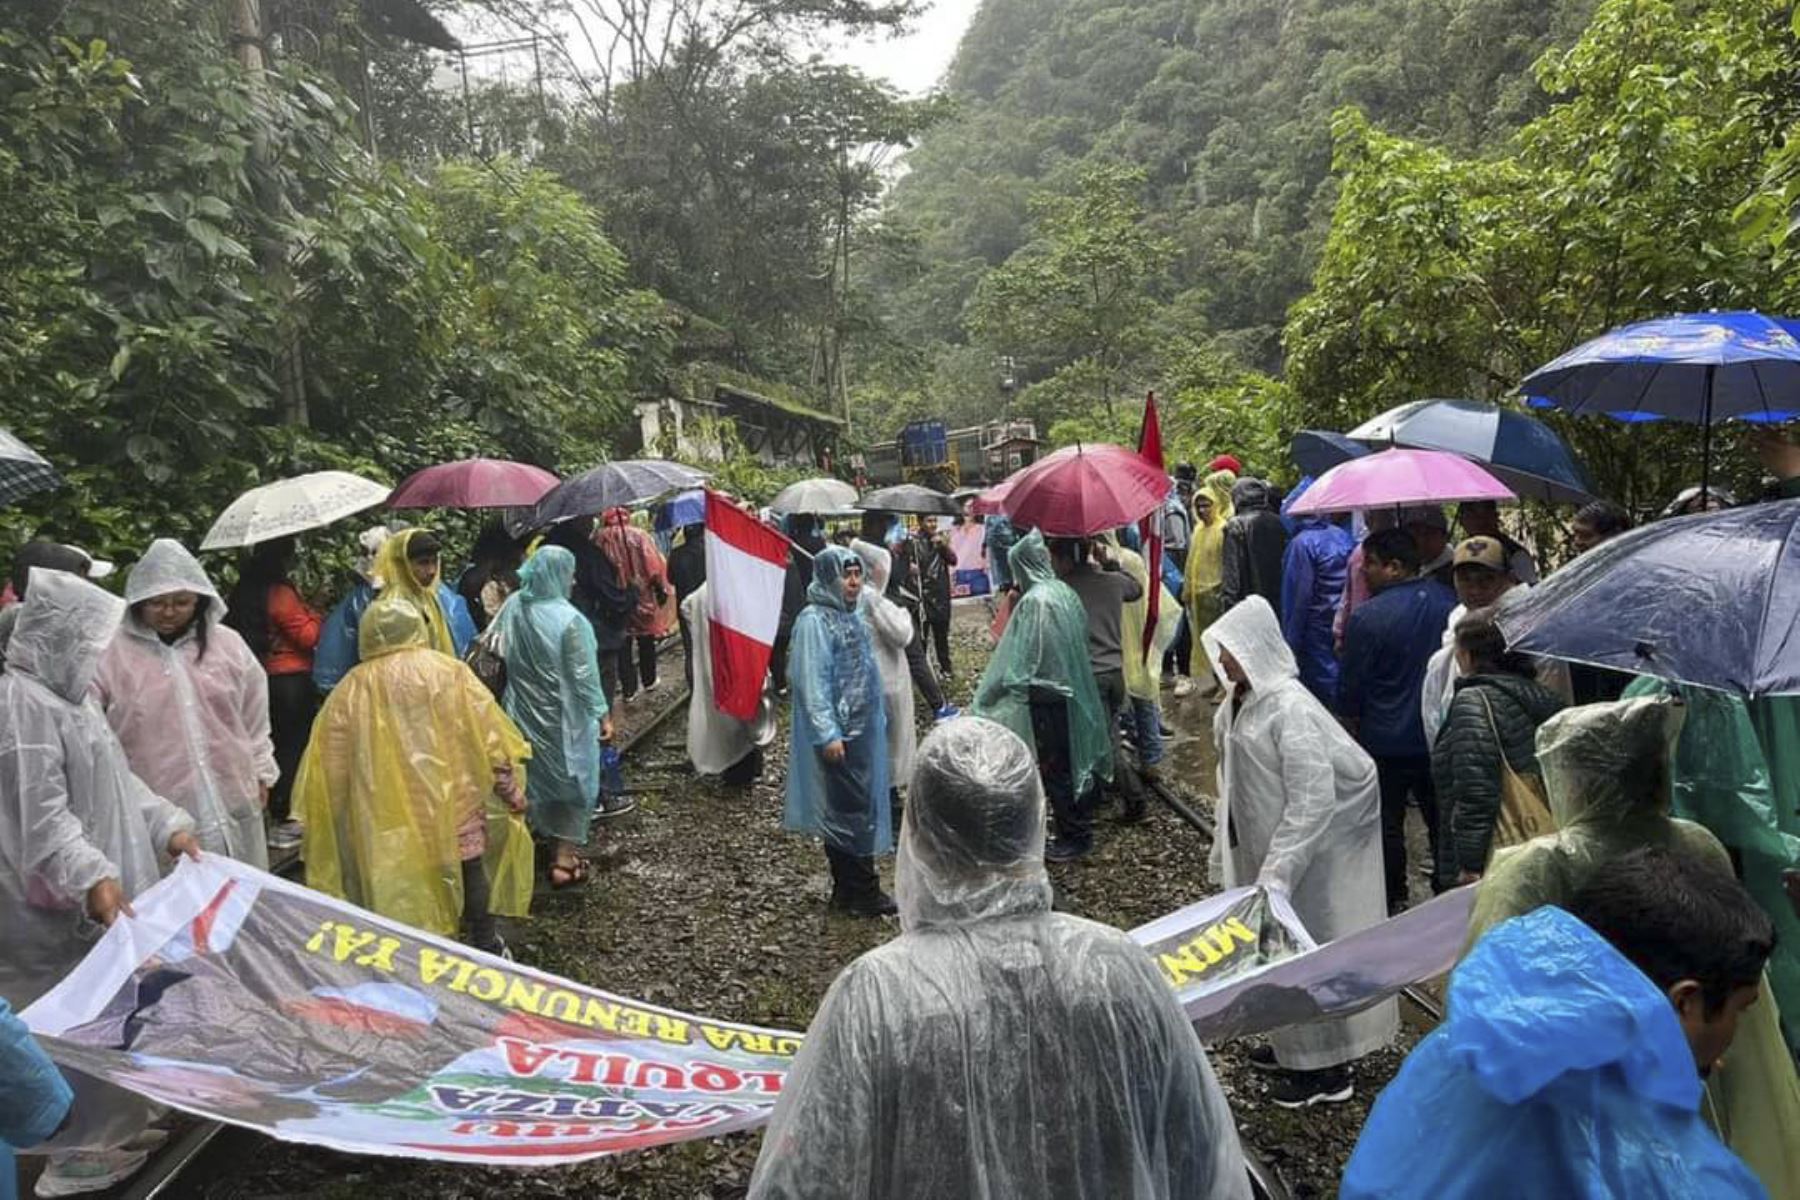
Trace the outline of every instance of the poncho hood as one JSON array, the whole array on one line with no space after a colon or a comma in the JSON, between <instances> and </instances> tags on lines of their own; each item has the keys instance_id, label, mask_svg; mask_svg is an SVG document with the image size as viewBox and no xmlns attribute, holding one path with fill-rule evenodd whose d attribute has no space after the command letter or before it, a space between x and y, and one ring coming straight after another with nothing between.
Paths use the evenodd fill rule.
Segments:
<instances>
[{"instance_id":1,"label":"poncho hood","mask_svg":"<svg viewBox=\"0 0 1800 1200\"><path fill-rule=\"evenodd\" d=\"M1242 668L1253 691L1266 693L1285 681L1297 680L1299 672L1293 653L1284 638L1272 608L1260 595L1252 595L1239 603L1201 633L1202 643L1222 685L1228 689L1234 685L1226 677L1220 661L1220 652L1227 649Z\"/></svg>"},{"instance_id":2,"label":"poncho hood","mask_svg":"<svg viewBox=\"0 0 1800 1200\"><path fill-rule=\"evenodd\" d=\"M1685 715L1685 706L1671 696L1654 696L1566 709L1544 722L1537 732L1537 757L1553 814L1561 828L1575 826L1598 827L1650 816L1667 816L1672 801L1670 761Z\"/></svg>"},{"instance_id":3,"label":"poncho hood","mask_svg":"<svg viewBox=\"0 0 1800 1200\"><path fill-rule=\"evenodd\" d=\"M848 568L861 569L861 560L849 550L838 546L828 546L815 556L813 566L813 579L807 591L808 603L841 611L849 611L843 596L842 583Z\"/></svg>"},{"instance_id":4,"label":"poncho hood","mask_svg":"<svg viewBox=\"0 0 1800 1200\"><path fill-rule=\"evenodd\" d=\"M447 654L456 655L456 646L438 593L442 583L441 577L429 588L420 587L413 575L407 551L415 537L423 531L415 528L401 531L388 538L376 554L376 575L383 581L379 599L407 601L426 621L426 644Z\"/></svg>"},{"instance_id":5,"label":"poncho hood","mask_svg":"<svg viewBox=\"0 0 1800 1200\"><path fill-rule=\"evenodd\" d=\"M1264 510L1272 510L1272 492L1269 484L1265 481L1253 478L1246 478L1236 482L1231 491L1231 502L1236 513Z\"/></svg>"},{"instance_id":6,"label":"poncho hood","mask_svg":"<svg viewBox=\"0 0 1800 1200\"><path fill-rule=\"evenodd\" d=\"M577 566L575 556L569 549L559 546L543 546L520 569L520 595L527 604L553 600L567 600L572 592Z\"/></svg>"},{"instance_id":7,"label":"poncho hood","mask_svg":"<svg viewBox=\"0 0 1800 1200\"><path fill-rule=\"evenodd\" d=\"M118 631L127 606L124 600L66 572L33 568L28 583L28 591L6 652L6 669L33 677L69 703L81 703L96 675L101 655Z\"/></svg>"},{"instance_id":8,"label":"poncho hood","mask_svg":"<svg viewBox=\"0 0 1800 1200\"><path fill-rule=\"evenodd\" d=\"M857 538L851 544L850 549L862 563L868 588L878 595L886 593L892 569L892 553L885 548Z\"/></svg>"},{"instance_id":9,"label":"poncho hood","mask_svg":"<svg viewBox=\"0 0 1800 1200\"><path fill-rule=\"evenodd\" d=\"M187 591L206 598L210 601L202 618L209 627L216 627L227 613L226 605L202 566L192 553L174 539L156 539L128 574L124 594L126 605L133 607L142 602L175 592ZM128 612L125 620L127 629L142 636L156 636L133 612Z\"/></svg>"},{"instance_id":10,"label":"poncho hood","mask_svg":"<svg viewBox=\"0 0 1800 1200\"><path fill-rule=\"evenodd\" d=\"M384 595L373 601L366 611L359 628L359 656L364 662L404 650L430 648L430 637L424 616L411 601Z\"/></svg>"},{"instance_id":11,"label":"poncho hood","mask_svg":"<svg viewBox=\"0 0 1800 1200\"><path fill-rule=\"evenodd\" d=\"M1041 532L1035 529L1014 544L1008 556L1009 566L1016 579L1020 582L1021 590L1029 590L1031 586L1057 579L1047 545Z\"/></svg>"}]
</instances>

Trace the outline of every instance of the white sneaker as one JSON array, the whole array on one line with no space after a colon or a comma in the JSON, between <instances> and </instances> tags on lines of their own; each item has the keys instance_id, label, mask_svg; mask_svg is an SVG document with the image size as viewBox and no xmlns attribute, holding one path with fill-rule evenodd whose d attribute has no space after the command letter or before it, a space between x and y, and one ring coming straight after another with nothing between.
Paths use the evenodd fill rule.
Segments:
<instances>
[{"instance_id":1,"label":"white sneaker","mask_svg":"<svg viewBox=\"0 0 1800 1200\"><path fill-rule=\"evenodd\" d=\"M1178 698L1185 698L1191 695L1195 689L1195 685L1190 677L1179 677L1174 686L1174 695Z\"/></svg>"},{"instance_id":2,"label":"white sneaker","mask_svg":"<svg viewBox=\"0 0 1800 1200\"><path fill-rule=\"evenodd\" d=\"M87 1194L105 1190L129 1178L142 1168L149 1156L146 1151L121 1148L104 1151L76 1151L53 1155L35 1184L35 1196L47 1198Z\"/></svg>"},{"instance_id":3,"label":"white sneaker","mask_svg":"<svg viewBox=\"0 0 1800 1200\"><path fill-rule=\"evenodd\" d=\"M268 846L279 849L295 849L303 843L303 826L298 820L290 819L279 823L268 833Z\"/></svg>"}]
</instances>

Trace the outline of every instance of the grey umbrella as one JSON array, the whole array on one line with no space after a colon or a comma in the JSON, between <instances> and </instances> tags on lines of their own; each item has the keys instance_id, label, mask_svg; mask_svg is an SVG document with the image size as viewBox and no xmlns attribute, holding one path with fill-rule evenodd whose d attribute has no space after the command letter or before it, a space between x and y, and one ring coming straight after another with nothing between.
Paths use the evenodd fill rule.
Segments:
<instances>
[{"instance_id":1,"label":"grey umbrella","mask_svg":"<svg viewBox=\"0 0 1800 1200\"><path fill-rule=\"evenodd\" d=\"M653 459L633 459L606 463L564 481L545 495L535 507L534 524L540 528L569 518L598 515L612 508L639 505L666 495L700 486L709 477L706 472L677 463Z\"/></svg>"},{"instance_id":2,"label":"grey umbrella","mask_svg":"<svg viewBox=\"0 0 1800 1200\"><path fill-rule=\"evenodd\" d=\"M775 512L787 515L801 514L827 515L852 506L857 498L856 488L835 478L820 477L799 481L783 489L768 506Z\"/></svg>"},{"instance_id":3,"label":"grey umbrella","mask_svg":"<svg viewBox=\"0 0 1800 1200\"><path fill-rule=\"evenodd\" d=\"M60 487L63 481L60 475L48 461L8 431L0 430L0 504L10 504L30 494Z\"/></svg>"},{"instance_id":4,"label":"grey umbrella","mask_svg":"<svg viewBox=\"0 0 1800 1200\"><path fill-rule=\"evenodd\" d=\"M926 487L913 484L903 484L866 492L855 504L860 510L912 515L958 515L961 510L959 505L949 496Z\"/></svg>"}]
</instances>

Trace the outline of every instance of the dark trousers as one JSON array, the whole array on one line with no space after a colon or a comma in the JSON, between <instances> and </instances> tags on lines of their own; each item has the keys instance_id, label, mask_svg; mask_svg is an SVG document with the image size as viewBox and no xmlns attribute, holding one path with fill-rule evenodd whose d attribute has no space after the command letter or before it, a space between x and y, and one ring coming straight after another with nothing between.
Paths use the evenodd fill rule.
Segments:
<instances>
[{"instance_id":1,"label":"dark trousers","mask_svg":"<svg viewBox=\"0 0 1800 1200\"><path fill-rule=\"evenodd\" d=\"M770 673L775 691L779 694L786 694L789 686L787 674L787 665L788 651L791 639L789 633L778 633L772 648L770 664Z\"/></svg>"},{"instance_id":2,"label":"dark trousers","mask_svg":"<svg viewBox=\"0 0 1800 1200\"><path fill-rule=\"evenodd\" d=\"M762 776L764 764L764 750L759 746L754 748L744 757L725 769L720 776L722 782L728 785L741 787L753 783Z\"/></svg>"},{"instance_id":3,"label":"dark trousers","mask_svg":"<svg viewBox=\"0 0 1800 1200\"><path fill-rule=\"evenodd\" d=\"M490 909L490 883L485 871L483 857L479 855L461 862L461 875L463 891L462 929L464 943L482 951L496 952L501 945Z\"/></svg>"},{"instance_id":4,"label":"dark trousers","mask_svg":"<svg viewBox=\"0 0 1800 1200\"><path fill-rule=\"evenodd\" d=\"M319 696L310 674L306 672L271 676L269 680L269 705L270 729L279 777L271 790L269 810L271 820L278 823L288 819L291 811L291 794L295 776L310 739L313 721L319 707Z\"/></svg>"},{"instance_id":5,"label":"dark trousers","mask_svg":"<svg viewBox=\"0 0 1800 1200\"><path fill-rule=\"evenodd\" d=\"M690 691L693 684L693 657L692 634L690 624L685 617L678 617L678 625L683 652L684 680Z\"/></svg>"},{"instance_id":6,"label":"dark trousers","mask_svg":"<svg viewBox=\"0 0 1800 1200\"><path fill-rule=\"evenodd\" d=\"M1165 655L1164 672L1185 678L1191 675L1193 636L1189 623L1184 612L1176 638Z\"/></svg>"},{"instance_id":7,"label":"dark trousers","mask_svg":"<svg viewBox=\"0 0 1800 1200\"><path fill-rule=\"evenodd\" d=\"M1034 695L1031 701L1031 720L1039 772L1051 810L1053 827L1058 840L1083 849L1091 846L1093 834L1093 804L1098 794L1094 788L1079 797L1074 793L1067 705L1062 698L1040 699Z\"/></svg>"},{"instance_id":8,"label":"dark trousers","mask_svg":"<svg viewBox=\"0 0 1800 1200\"><path fill-rule=\"evenodd\" d=\"M939 669L947 679L953 674L953 669L950 645L951 614L947 611L941 614L927 612L923 617L924 631L929 636Z\"/></svg>"},{"instance_id":9,"label":"dark trousers","mask_svg":"<svg viewBox=\"0 0 1800 1200\"><path fill-rule=\"evenodd\" d=\"M1146 800L1144 786L1135 769L1128 764L1124 756L1122 732L1124 722L1131 719L1130 702L1125 688L1122 671L1105 671L1095 675L1110 734L1114 767L1114 788L1122 798L1125 818L1135 819L1144 812ZM1091 788L1095 798L1092 807L1097 806L1101 784L1097 781Z\"/></svg>"},{"instance_id":10,"label":"dark trousers","mask_svg":"<svg viewBox=\"0 0 1800 1200\"><path fill-rule=\"evenodd\" d=\"M833 881L832 902L840 906L855 908L870 905L878 901L881 895L879 876L872 857L864 857L838 850L826 844L825 849Z\"/></svg>"},{"instance_id":11,"label":"dark trousers","mask_svg":"<svg viewBox=\"0 0 1800 1200\"><path fill-rule=\"evenodd\" d=\"M1430 861L1435 865L1438 815L1428 755L1375 758L1380 793L1384 863L1387 898L1390 910L1405 906L1409 898L1405 820L1409 798L1417 803L1428 832L1432 849Z\"/></svg>"},{"instance_id":12,"label":"dark trousers","mask_svg":"<svg viewBox=\"0 0 1800 1200\"><path fill-rule=\"evenodd\" d=\"M630 636L617 652L617 672L624 699L630 700L641 687L648 688L657 681L657 638L646 636ZM634 671L634 647L636 662Z\"/></svg>"},{"instance_id":13,"label":"dark trousers","mask_svg":"<svg viewBox=\"0 0 1800 1200\"><path fill-rule=\"evenodd\" d=\"M934 713L943 708L945 704L944 694L930 666L922 637L916 635L906 649L909 671L914 684L926 701L928 707ZM915 620L915 630L919 626Z\"/></svg>"}]
</instances>

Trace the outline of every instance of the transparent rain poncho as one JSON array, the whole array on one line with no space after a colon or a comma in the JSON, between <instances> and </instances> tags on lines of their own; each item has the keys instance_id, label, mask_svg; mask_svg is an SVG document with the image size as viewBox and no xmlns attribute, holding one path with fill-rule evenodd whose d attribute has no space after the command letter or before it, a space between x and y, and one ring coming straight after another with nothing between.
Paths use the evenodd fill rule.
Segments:
<instances>
[{"instance_id":1,"label":"transparent rain poncho","mask_svg":"<svg viewBox=\"0 0 1800 1200\"><path fill-rule=\"evenodd\" d=\"M787 830L818 835L832 849L865 858L885 853L893 848L885 710L881 677L868 627L845 604L842 589L846 569L861 563L851 551L831 545L817 554L807 603L793 626L788 663L793 725L783 825ZM832 765L821 756L825 747L841 740L845 749L843 761Z\"/></svg>"},{"instance_id":2,"label":"transparent rain poncho","mask_svg":"<svg viewBox=\"0 0 1800 1200\"><path fill-rule=\"evenodd\" d=\"M593 627L570 601L576 566L574 554L561 546L543 546L520 569L521 590L507 601L489 629L508 668L504 707L535 748L527 792L531 827L540 835L580 845L587 843L591 818L600 790L600 723L610 711L601 685Z\"/></svg>"},{"instance_id":3,"label":"transparent rain poncho","mask_svg":"<svg viewBox=\"0 0 1800 1200\"><path fill-rule=\"evenodd\" d=\"M1471 943L1495 924L1546 905L1566 905L1599 865L1637 849L1653 846L1691 855L1732 871L1731 857L1706 828L1670 815L1672 753L1686 716L1686 707L1670 696L1646 696L1564 710L1544 723L1537 735L1538 758L1558 832L1497 852L1478 891L1470 929ZM1767 985L1740 1019L1734 1045L1708 1081L1706 1113L1724 1139L1762 1179L1773 1196L1800 1195L1800 1145L1791 1136L1800 1126L1800 1085L1781 1035L1777 1005Z\"/></svg>"},{"instance_id":4,"label":"transparent rain poncho","mask_svg":"<svg viewBox=\"0 0 1800 1200\"><path fill-rule=\"evenodd\" d=\"M454 937L458 930L463 904L459 831L479 819L486 827L484 862L491 883L490 911L504 916L526 916L532 891L532 846L523 820L493 795L495 768L511 764L520 775L532 749L475 674L462 663L430 649L424 618L409 601L383 598L371 605L360 628L360 663L330 693L317 719L297 777L293 803L303 824L308 886L419 928Z\"/></svg>"},{"instance_id":5,"label":"transparent rain poncho","mask_svg":"<svg viewBox=\"0 0 1800 1200\"><path fill-rule=\"evenodd\" d=\"M1014 583L1023 590L974 693L971 712L1006 726L1028 746L1033 745L1031 701L1060 700L1066 703L1069 729L1070 766L1074 795L1081 796L1094 781L1113 777L1112 742L1088 653L1086 610L1076 593L1056 577L1042 533L1034 530L1014 545L1009 561Z\"/></svg>"},{"instance_id":6,"label":"transparent rain poncho","mask_svg":"<svg viewBox=\"0 0 1800 1200\"><path fill-rule=\"evenodd\" d=\"M892 569L892 555L887 549L858 539L850 547L863 563L866 582L859 605L859 615L869 629L880 674L885 711L890 780L894 786L904 788L909 781L917 743L914 692L906 651L917 633L908 612L885 596Z\"/></svg>"},{"instance_id":7,"label":"transparent rain poncho","mask_svg":"<svg viewBox=\"0 0 1800 1200\"><path fill-rule=\"evenodd\" d=\"M86 892L103 879L116 878L128 900L159 881L171 837L194 826L189 814L155 794L132 773L118 739L88 694L102 653L119 627L124 602L90 583L61 572L34 569L0 679L0 908L7 930L0 942L0 997L21 1009L55 984L82 959L102 930L86 914Z\"/></svg>"},{"instance_id":8,"label":"transparent rain poncho","mask_svg":"<svg viewBox=\"0 0 1800 1200\"><path fill-rule=\"evenodd\" d=\"M1214 738L1218 753L1218 828L1213 859L1225 888L1255 884L1287 891L1305 928L1318 943L1329 942L1381 922L1387 917L1380 831L1380 799L1374 762L1299 679L1298 665L1269 603L1252 595L1201 632L1200 639L1227 695L1215 715ZM1353 1060L1389 1042L1397 1030L1397 1006L1391 1000L1342 1020L1316 1022L1276 1031L1271 1038L1283 1067L1302 1070L1329 1067ZM1251 687L1239 696L1219 660L1225 650L1239 663Z\"/></svg>"},{"instance_id":9,"label":"transparent rain poncho","mask_svg":"<svg viewBox=\"0 0 1800 1200\"><path fill-rule=\"evenodd\" d=\"M195 833L203 848L267 869L268 859L260 789L274 784L279 776L270 735L267 673L241 636L222 622L226 607L198 560L177 541L158 538L130 572L125 589L126 612L123 624L101 659L94 691L136 774L148 787L187 810L195 819ZM205 599L206 609L175 642L166 644L133 610L143 601L185 590ZM203 656L195 626L203 623L207 634Z\"/></svg>"},{"instance_id":10,"label":"transparent rain poncho","mask_svg":"<svg viewBox=\"0 0 1800 1200\"><path fill-rule=\"evenodd\" d=\"M835 981L813 1021L765 1137L749 1195L756 1198L1054 1197L1059 1200L1248 1197L1249 1186L1233 1118L1197 1038L1150 957L1119 930L1051 911L1051 888L1043 865L1044 801L1030 748L1009 731L981 718L963 718L936 729L919 748L896 873L903 936L855 960Z\"/></svg>"}]
</instances>

